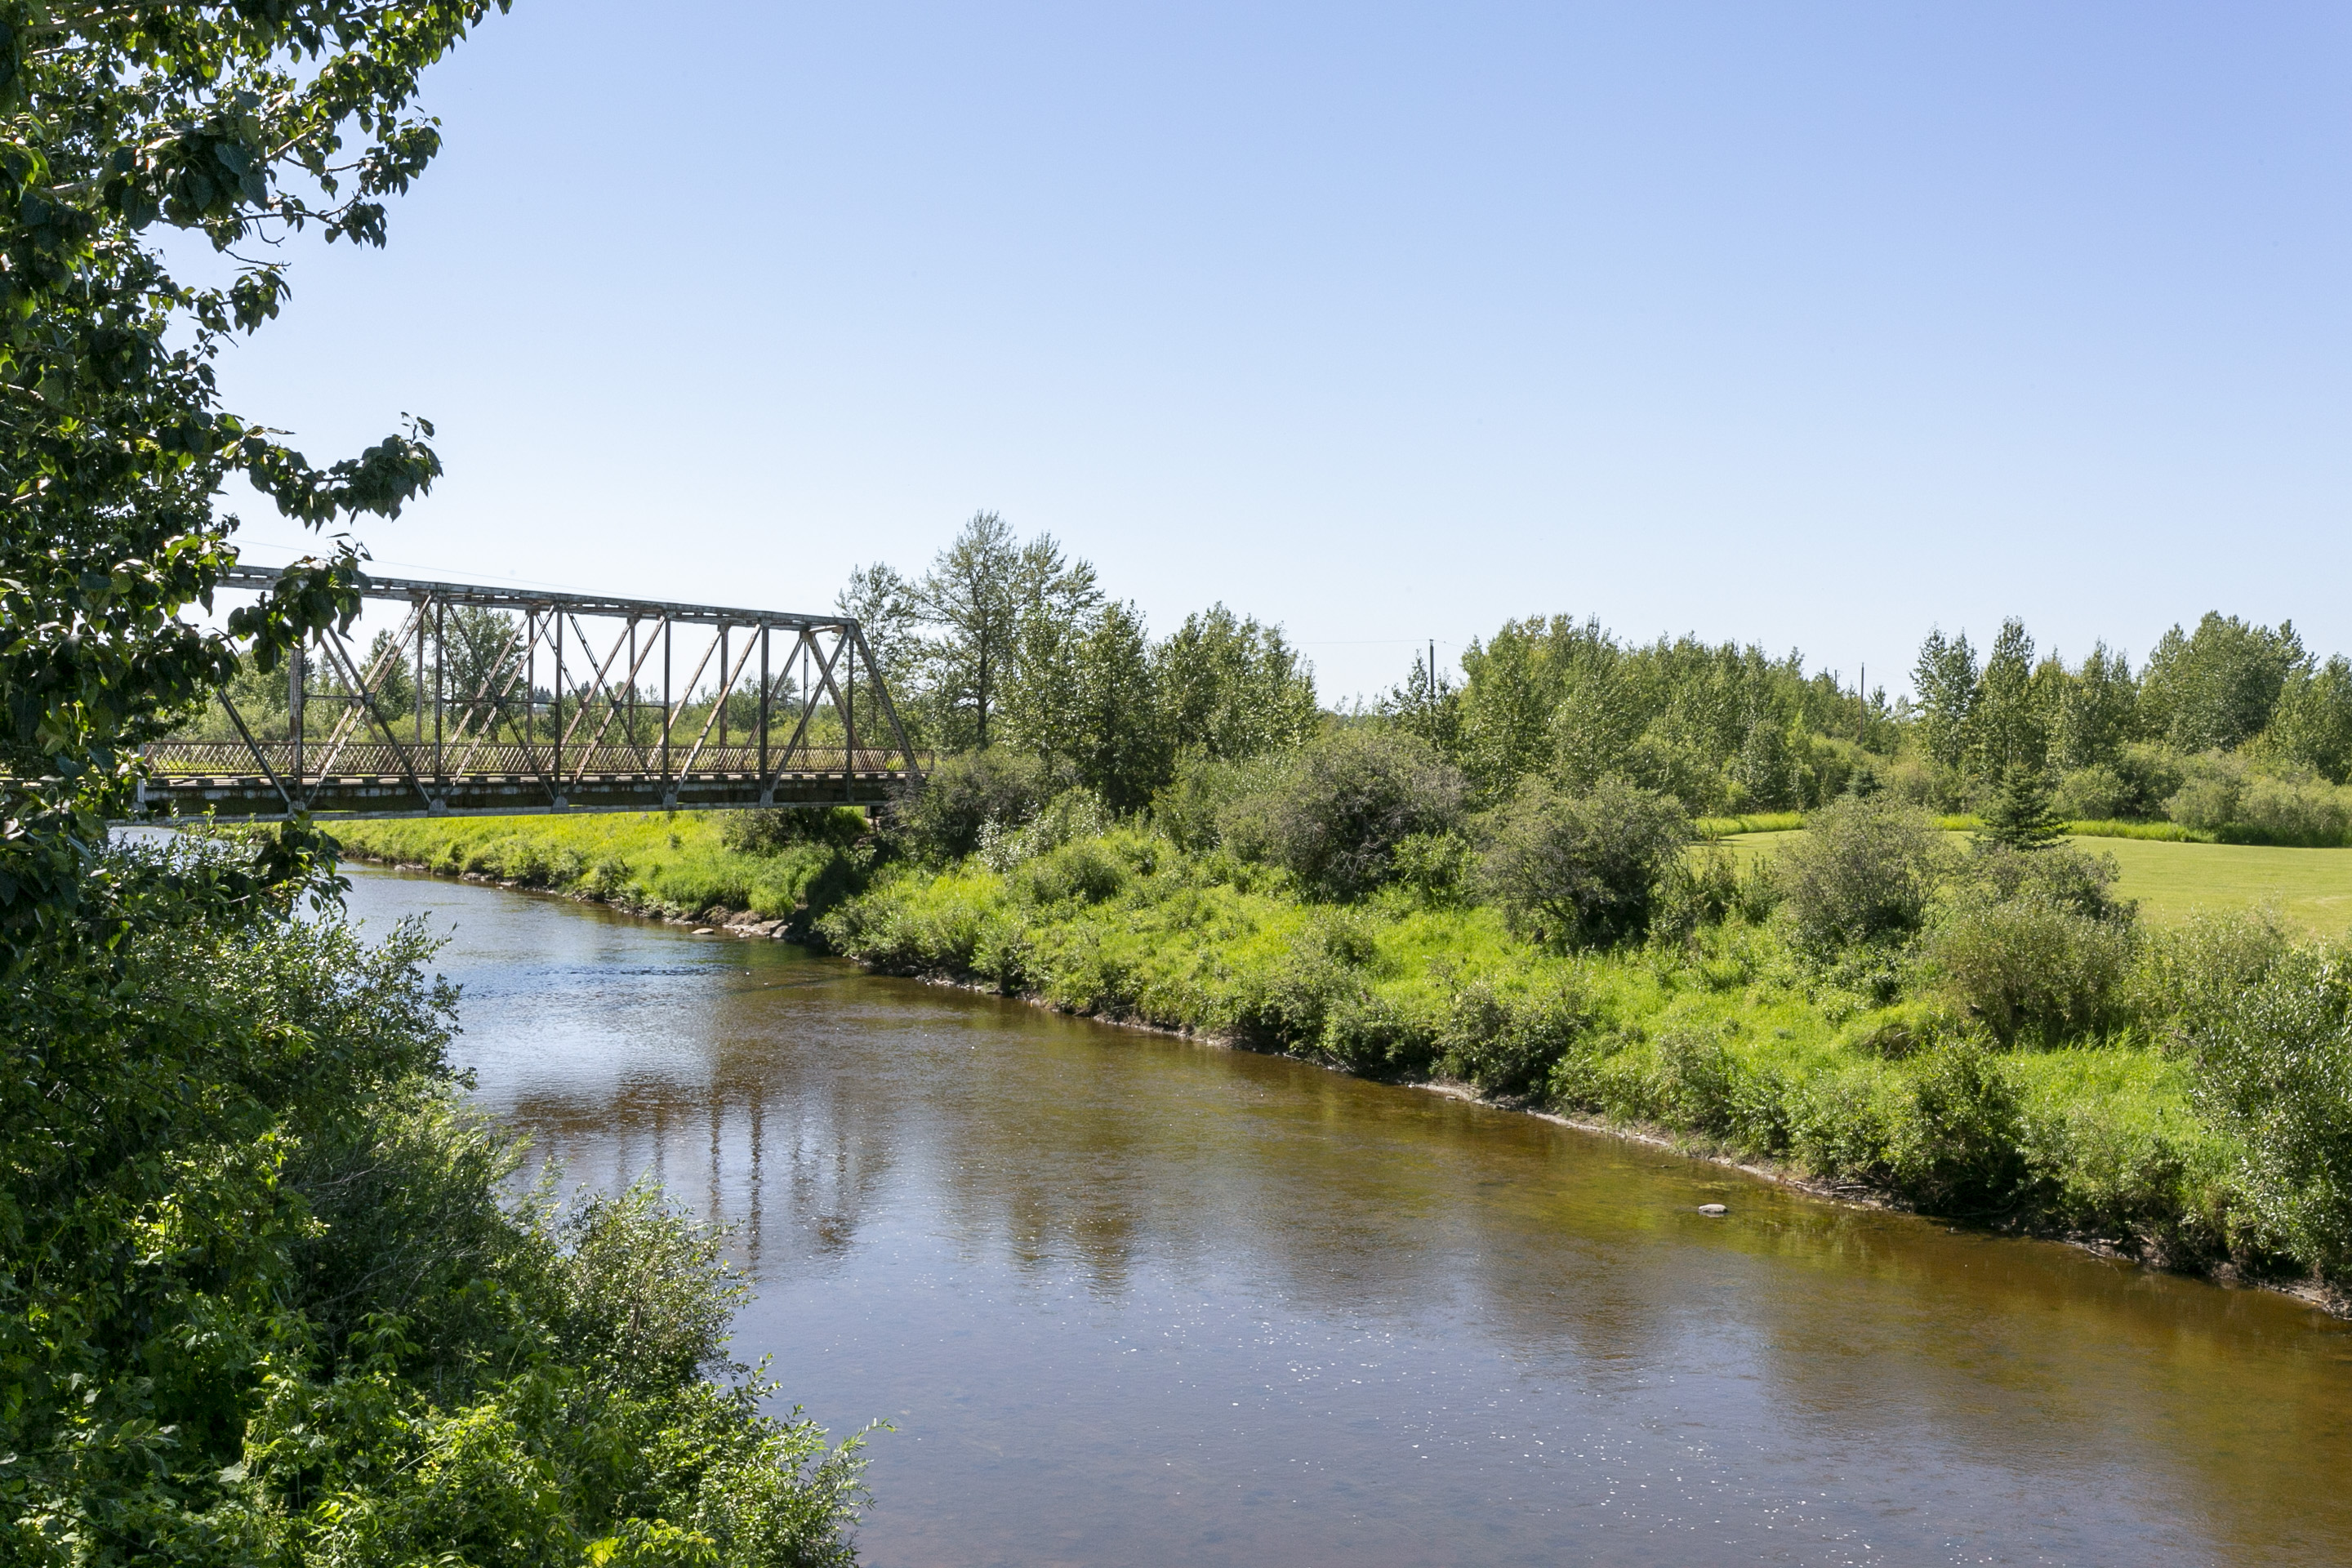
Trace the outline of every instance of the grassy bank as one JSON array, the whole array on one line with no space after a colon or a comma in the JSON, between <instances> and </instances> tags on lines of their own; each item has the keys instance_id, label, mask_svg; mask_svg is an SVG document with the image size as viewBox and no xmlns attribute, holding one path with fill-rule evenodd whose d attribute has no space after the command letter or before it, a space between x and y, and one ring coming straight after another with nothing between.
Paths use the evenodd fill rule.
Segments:
<instances>
[{"instance_id":1,"label":"grassy bank","mask_svg":"<svg viewBox=\"0 0 2352 1568\"><path fill-rule=\"evenodd\" d=\"M334 831L348 851L370 859L576 894L643 914L683 919L719 906L770 921L803 923L813 907L820 911L856 886L868 856L854 847L810 841L761 851L729 846L722 814L678 812L486 818L418 818L341 824Z\"/></svg>"}]
</instances>

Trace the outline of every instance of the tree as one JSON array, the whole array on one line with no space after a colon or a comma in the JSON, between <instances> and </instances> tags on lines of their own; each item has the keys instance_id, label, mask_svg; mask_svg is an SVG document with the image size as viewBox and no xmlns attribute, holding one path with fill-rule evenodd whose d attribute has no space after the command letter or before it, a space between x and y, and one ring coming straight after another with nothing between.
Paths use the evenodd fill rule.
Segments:
<instances>
[{"instance_id":1,"label":"tree","mask_svg":"<svg viewBox=\"0 0 2352 1568\"><path fill-rule=\"evenodd\" d=\"M1976 772L1982 777L1999 779L2013 767L2043 765L2047 747L2045 718L2037 698L2048 694L2047 683L2040 693L2035 689L2035 644L2021 620L2011 617L2003 622L1987 653L1971 710Z\"/></svg>"},{"instance_id":2,"label":"tree","mask_svg":"<svg viewBox=\"0 0 2352 1568\"><path fill-rule=\"evenodd\" d=\"M1975 654L1964 632L1948 641L1937 627L1924 640L1914 668L1913 682L1921 746L1935 763L1956 771L1963 767L1975 737L1973 721L1980 679Z\"/></svg>"},{"instance_id":3,"label":"tree","mask_svg":"<svg viewBox=\"0 0 2352 1568\"><path fill-rule=\"evenodd\" d=\"M1096 616L1078 648L1073 753L1080 783L1094 790L1112 811L1123 814L1142 808L1170 778L1173 757L1159 700L1157 672L1141 618L1132 605L1114 602Z\"/></svg>"},{"instance_id":4,"label":"tree","mask_svg":"<svg viewBox=\"0 0 2352 1568\"><path fill-rule=\"evenodd\" d=\"M2209 611L2192 635L2175 626L2160 638L2142 675L2141 698L2145 727L2184 752L2234 749L2262 731L2269 722L2292 674L2306 665L2306 655L2291 622L2272 629Z\"/></svg>"},{"instance_id":5,"label":"tree","mask_svg":"<svg viewBox=\"0 0 2352 1568\"><path fill-rule=\"evenodd\" d=\"M2067 771L2114 763L2135 733L2137 688L2126 658L2098 642L2076 669L2067 674L2056 704L2051 746L2052 761Z\"/></svg>"},{"instance_id":6,"label":"tree","mask_svg":"<svg viewBox=\"0 0 2352 1568\"><path fill-rule=\"evenodd\" d=\"M2007 768L2001 775L2000 787L1984 811L1985 827L1978 836L1979 842L2021 850L2035 850L2053 844L2063 837L2066 826L2052 811L2052 791L2045 771L2039 766L2020 763Z\"/></svg>"},{"instance_id":7,"label":"tree","mask_svg":"<svg viewBox=\"0 0 2352 1568\"><path fill-rule=\"evenodd\" d=\"M193 712L238 666L231 637L247 638L264 672L311 629L355 617L358 552L347 540L289 572L270 595L230 617L227 635L184 624L179 612L209 597L235 556L213 499L230 478L243 476L289 516L312 529L363 514L394 516L440 473L425 421L324 469L220 405L212 364L226 343L276 317L288 292L283 258L238 247L315 226L330 239L383 244L386 196L404 191L439 150L438 130L411 111L419 75L501 0L310 0L310 4L12 7L0 17L0 479L8 500L0 553L0 942L9 952L69 918L104 873L90 855L105 815L129 790L137 746ZM224 284L184 284L149 235L159 224L202 238L232 264Z\"/></svg>"},{"instance_id":8,"label":"tree","mask_svg":"<svg viewBox=\"0 0 2352 1568\"><path fill-rule=\"evenodd\" d=\"M1022 690L1024 640L1041 656L1036 677L1050 681L1057 673L1049 656L1059 648L1062 633L1085 618L1102 600L1090 563L1066 561L1053 536L1044 533L1022 545L997 513L977 512L908 595L916 617L930 631L921 653L929 700L949 743L983 748L1001 737L999 721L1007 704L1054 707L1055 696Z\"/></svg>"},{"instance_id":9,"label":"tree","mask_svg":"<svg viewBox=\"0 0 2352 1568\"><path fill-rule=\"evenodd\" d=\"M1399 726L1444 755L1456 758L1460 750L1462 721L1461 689L1433 663L1433 646L1428 655L1416 653L1408 679L1381 700L1381 711L1394 720Z\"/></svg>"},{"instance_id":10,"label":"tree","mask_svg":"<svg viewBox=\"0 0 2352 1568\"><path fill-rule=\"evenodd\" d=\"M2352 778L2352 662L2336 654L2315 668L2307 664L2293 673L2273 712L2267 733L2271 748L2285 760L2310 767L2335 784Z\"/></svg>"},{"instance_id":11,"label":"tree","mask_svg":"<svg viewBox=\"0 0 2352 1568\"><path fill-rule=\"evenodd\" d=\"M1219 604L1192 616L1157 648L1154 658L1171 744L1220 761L1239 761L1296 747L1313 734L1319 715L1311 670L1287 643L1280 628L1265 626Z\"/></svg>"},{"instance_id":12,"label":"tree","mask_svg":"<svg viewBox=\"0 0 2352 1568\"><path fill-rule=\"evenodd\" d=\"M994 512L976 512L912 590L916 612L935 634L925 649L929 688L942 715L961 738L982 749L991 743L990 722L1000 701L1018 631L1020 552L1010 529Z\"/></svg>"}]
</instances>

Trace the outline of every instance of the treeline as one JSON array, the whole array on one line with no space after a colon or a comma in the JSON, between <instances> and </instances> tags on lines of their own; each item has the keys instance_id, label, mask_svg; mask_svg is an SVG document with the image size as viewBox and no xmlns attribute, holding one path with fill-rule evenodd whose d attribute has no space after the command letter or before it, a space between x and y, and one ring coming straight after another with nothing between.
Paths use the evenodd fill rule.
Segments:
<instances>
[{"instance_id":1,"label":"treeline","mask_svg":"<svg viewBox=\"0 0 2352 1568\"><path fill-rule=\"evenodd\" d=\"M1612 777L1673 797L1693 817L1814 809L1842 795L1882 793L1946 814L1983 814L2022 790L2070 822L2170 823L2189 835L2290 843L2342 843L2352 824L2352 662L2307 651L2291 624L2268 628L2218 613L2164 633L2141 668L2101 642L2075 663L2041 651L2021 621L2005 621L1981 656L1967 636L1931 631L1920 646L1907 697L1858 689L1787 653L1686 636L1637 643L1567 616L1517 619L1470 645L1454 673L1416 658L1409 677L1366 713L1317 713L1312 672L1276 628L1215 605L1154 640L1133 605L1107 596L1090 563L1068 560L1049 535L1022 542L995 514L982 513L915 579L883 564L860 570L838 605L865 622L919 743L950 752L1003 746L1123 814L1179 790L1192 762L1241 763L1293 752L1326 724L1360 724L1408 736L1459 772L1473 805L1499 805L1532 778L1573 795Z\"/></svg>"},{"instance_id":2,"label":"treeline","mask_svg":"<svg viewBox=\"0 0 2352 1568\"><path fill-rule=\"evenodd\" d=\"M1280 631L1217 605L1190 616L1172 635L1154 640L1133 605L1107 596L1090 563L1068 559L1050 534L1021 542L998 515L977 513L919 577L909 578L886 563L860 569L836 603L862 623L917 744L954 752L1002 745L1090 791L1115 813L1140 809L1172 781L1184 755L1238 762L1293 749L1316 732L1321 721L1311 673Z\"/></svg>"},{"instance_id":3,"label":"treeline","mask_svg":"<svg viewBox=\"0 0 2352 1568\"><path fill-rule=\"evenodd\" d=\"M2338 844L2352 826L2352 800L2341 788L2352 768L2352 664L2339 654L2322 659L2305 648L2291 623L2266 627L2217 613L2207 613L2192 632L2177 626L2165 632L2139 670L2101 643L2076 664L2037 655L2034 640L2019 620L2006 621L1980 660L1966 637L1931 634L1919 652L1905 731L1908 769L1899 780L1912 797L1949 809L1979 807L2017 773L2048 784L2056 815L2074 820L2170 821L2190 830L2229 837L2285 843Z\"/></svg>"}]
</instances>

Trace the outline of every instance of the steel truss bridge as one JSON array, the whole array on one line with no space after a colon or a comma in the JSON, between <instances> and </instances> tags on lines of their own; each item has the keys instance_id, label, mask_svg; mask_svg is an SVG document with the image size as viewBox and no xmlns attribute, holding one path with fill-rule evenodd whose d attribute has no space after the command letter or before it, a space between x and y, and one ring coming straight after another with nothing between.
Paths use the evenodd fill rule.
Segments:
<instances>
[{"instance_id":1,"label":"steel truss bridge","mask_svg":"<svg viewBox=\"0 0 2352 1568\"><path fill-rule=\"evenodd\" d=\"M364 597L407 606L397 629L362 655L332 629L295 650L286 667L285 711L247 716L224 689L215 695L234 740L158 742L146 749L140 817L377 817L877 804L920 769L868 644L855 618L369 576ZM276 569L235 567L222 586L265 592L278 579Z\"/></svg>"}]
</instances>

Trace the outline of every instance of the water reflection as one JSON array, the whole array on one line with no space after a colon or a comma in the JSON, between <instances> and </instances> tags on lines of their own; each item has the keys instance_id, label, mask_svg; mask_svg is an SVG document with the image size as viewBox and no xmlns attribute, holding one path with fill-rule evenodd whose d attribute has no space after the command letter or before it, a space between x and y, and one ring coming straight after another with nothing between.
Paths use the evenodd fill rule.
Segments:
<instances>
[{"instance_id":1,"label":"water reflection","mask_svg":"<svg viewBox=\"0 0 2352 1568\"><path fill-rule=\"evenodd\" d=\"M995 999L868 978L774 945L713 941L486 889L367 874L354 903L378 917L423 907L456 936L445 966L467 987L463 1057L484 1100L527 1127L573 1180L614 1186L646 1172L732 1226L761 1294L740 1321L739 1350L772 1354L790 1393L836 1428L887 1415L872 1475L882 1503L862 1538L869 1563L1514 1563L2311 1562L2352 1559L2351 1338L2293 1302L2130 1271L2062 1248L1956 1235L1918 1220L1823 1204L1634 1145L1301 1067L1052 1016Z\"/></svg>"}]
</instances>

